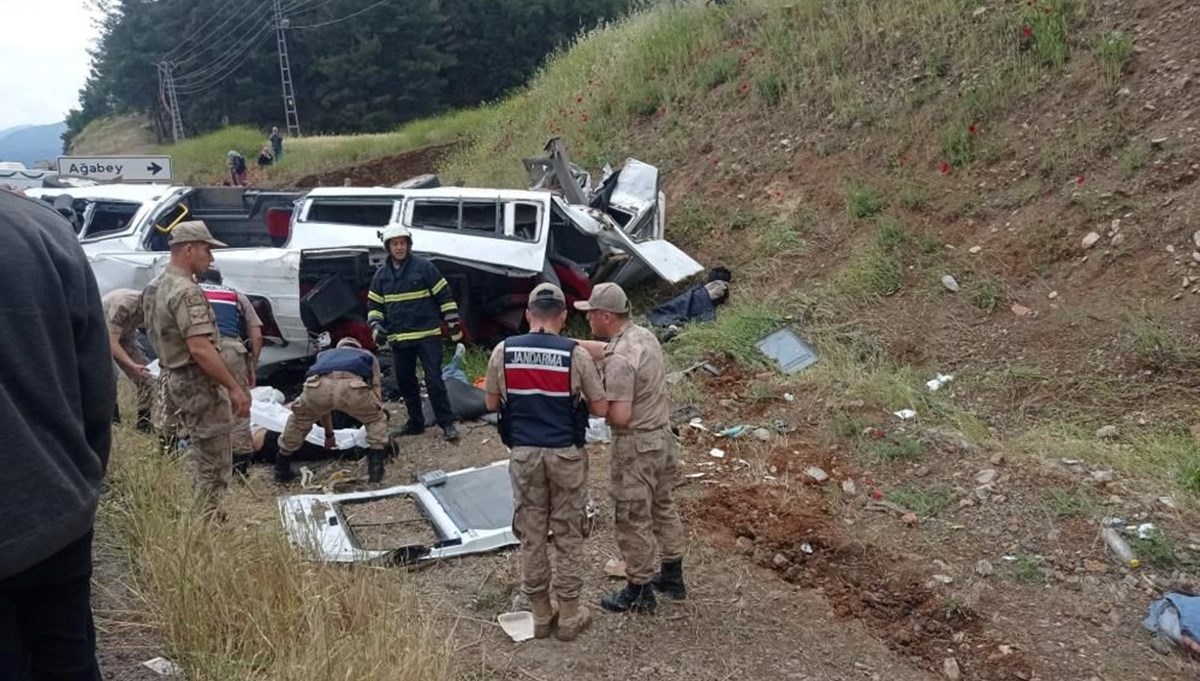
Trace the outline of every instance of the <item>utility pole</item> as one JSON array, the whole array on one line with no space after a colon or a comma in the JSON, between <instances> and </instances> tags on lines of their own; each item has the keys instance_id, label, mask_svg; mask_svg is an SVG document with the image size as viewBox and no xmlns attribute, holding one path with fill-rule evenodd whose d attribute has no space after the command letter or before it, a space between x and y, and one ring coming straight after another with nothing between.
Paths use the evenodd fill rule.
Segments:
<instances>
[{"instance_id":1,"label":"utility pole","mask_svg":"<svg viewBox=\"0 0 1200 681\"><path fill-rule=\"evenodd\" d=\"M273 0L273 4L277 38L283 96L285 108L285 116L288 135L296 137L300 136L300 130L288 55L285 31L288 26L288 20L283 17L282 6L282 0Z\"/></svg>"},{"instance_id":2,"label":"utility pole","mask_svg":"<svg viewBox=\"0 0 1200 681\"><path fill-rule=\"evenodd\" d=\"M172 71L172 64L165 60L156 64L158 72L160 89L160 100L170 119L172 138L175 144L185 139L185 134L183 128Z\"/></svg>"}]
</instances>

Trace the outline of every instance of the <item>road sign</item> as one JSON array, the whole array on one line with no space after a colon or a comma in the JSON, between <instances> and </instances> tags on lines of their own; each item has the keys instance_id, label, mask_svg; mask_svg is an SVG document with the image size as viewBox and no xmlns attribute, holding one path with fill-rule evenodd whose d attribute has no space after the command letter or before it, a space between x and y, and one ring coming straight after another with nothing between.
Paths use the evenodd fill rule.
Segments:
<instances>
[{"instance_id":1,"label":"road sign","mask_svg":"<svg viewBox=\"0 0 1200 681\"><path fill-rule=\"evenodd\" d=\"M103 181L146 182L169 182L172 177L171 156L59 156L58 161L58 174L81 176Z\"/></svg>"}]
</instances>

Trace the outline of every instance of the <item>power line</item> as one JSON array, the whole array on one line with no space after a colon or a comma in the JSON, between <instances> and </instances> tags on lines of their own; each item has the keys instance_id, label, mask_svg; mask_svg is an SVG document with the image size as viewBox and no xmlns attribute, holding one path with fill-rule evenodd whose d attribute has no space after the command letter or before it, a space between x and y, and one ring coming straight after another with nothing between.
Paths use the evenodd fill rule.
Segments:
<instances>
[{"instance_id":1,"label":"power line","mask_svg":"<svg viewBox=\"0 0 1200 681\"><path fill-rule=\"evenodd\" d=\"M282 13L292 15L304 13L312 11L320 7L330 4L337 0L300 0L291 5L283 7Z\"/></svg>"},{"instance_id":2,"label":"power line","mask_svg":"<svg viewBox=\"0 0 1200 681\"><path fill-rule=\"evenodd\" d=\"M270 23L268 20L259 29L259 33L252 39L246 41L227 56L221 65L214 68L206 76L178 83L177 92L181 94L195 94L208 89L223 81L237 70L245 61L250 52L262 42L262 38L269 34Z\"/></svg>"},{"instance_id":3,"label":"power line","mask_svg":"<svg viewBox=\"0 0 1200 681\"><path fill-rule=\"evenodd\" d=\"M254 27L242 34L241 38L233 37L248 25L252 25L256 20L261 20L265 15L261 7L252 10L243 16L237 23L222 34L210 36L204 43L180 58L174 62L177 66L185 66L209 59L219 59L219 51L227 44L236 44L255 31Z\"/></svg>"},{"instance_id":4,"label":"power line","mask_svg":"<svg viewBox=\"0 0 1200 681\"><path fill-rule=\"evenodd\" d=\"M178 55L180 51L185 49L192 42L200 39L202 31L210 24L221 15L223 11L239 0L228 0L225 4L220 7L199 27L190 33L177 45L159 58L159 61L167 61ZM225 20L212 29L205 43L209 42L219 31L233 19L242 14L242 10L254 2L262 2L262 0L243 0L237 10L228 15Z\"/></svg>"},{"instance_id":5,"label":"power line","mask_svg":"<svg viewBox=\"0 0 1200 681\"><path fill-rule=\"evenodd\" d=\"M382 5L390 2L392 0L379 0L379 1L358 11L337 19L308 25L293 25L288 28L299 30L304 29L312 29L339 23L355 17Z\"/></svg>"},{"instance_id":6,"label":"power line","mask_svg":"<svg viewBox=\"0 0 1200 681\"><path fill-rule=\"evenodd\" d=\"M258 39L265 29L269 27L271 21L260 17L258 25L243 34L239 38L232 42L232 46L219 56L208 63L176 78L177 82L186 85L205 80L213 74L222 70L249 44Z\"/></svg>"}]
</instances>

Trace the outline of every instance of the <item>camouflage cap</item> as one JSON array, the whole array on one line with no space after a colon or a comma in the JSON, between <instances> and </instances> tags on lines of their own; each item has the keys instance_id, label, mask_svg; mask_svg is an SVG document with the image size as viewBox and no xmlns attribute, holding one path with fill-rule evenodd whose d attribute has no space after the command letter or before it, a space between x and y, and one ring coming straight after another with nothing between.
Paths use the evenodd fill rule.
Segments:
<instances>
[{"instance_id":1,"label":"camouflage cap","mask_svg":"<svg viewBox=\"0 0 1200 681\"><path fill-rule=\"evenodd\" d=\"M182 222L176 225L171 231L171 237L168 244L172 246L179 244L191 242L205 242L214 247L228 247L225 243L217 240L212 236L205 223L199 220Z\"/></svg>"},{"instance_id":2,"label":"camouflage cap","mask_svg":"<svg viewBox=\"0 0 1200 681\"><path fill-rule=\"evenodd\" d=\"M626 294L620 286L614 283L606 282L595 286L590 297L587 301L579 301L574 304L576 309L583 311L596 310L619 314L627 314L630 310L629 302Z\"/></svg>"},{"instance_id":3,"label":"camouflage cap","mask_svg":"<svg viewBox=\"0 0 1200 681\"><path fill-rule=\"evenodd\" d=\"M542 283L535 287L529 295L528 304L531 308L534 304L553 301L565 307L566 302L565 295L559 287L550 283Z\"/></svg>"}]
</instances>

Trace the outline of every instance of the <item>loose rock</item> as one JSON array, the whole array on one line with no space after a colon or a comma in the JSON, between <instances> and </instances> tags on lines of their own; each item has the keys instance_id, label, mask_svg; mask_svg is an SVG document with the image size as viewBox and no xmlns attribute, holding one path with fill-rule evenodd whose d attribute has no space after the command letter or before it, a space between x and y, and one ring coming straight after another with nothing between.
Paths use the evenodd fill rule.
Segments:
<instances>
[{"instance_id":1,"label":"loose rock","mask_svg":"<svg viewBox=\"0 0 1200 681\"><path fill-rule=\"evenodd\" d=\"M1100 439L1111 439L1116 438L1119 434L1118 428L1114 425L1105 425L1096 431L1095 436Z\"/></svg>"},{"instance_id":2,"label":"loose rock","mask_svg":"<svg viewBox=\"0 0 1200 681\"><path fill-rule=\"evenodd\" d=\"M953 276L947 274L942 277L941 280L942 285L948 290L952 292L958 292L960 288L959 284Z\"/></svg>"},{"instance_id":3,"label":"loose rock","mask_svg":"<svg viewBox=\"0 0 1200 681\"><path fill-rule=\"evenodd\" d=\"M959 681L961 678L961 672L958 662L953 658L946 658L943 663L943 676L950 681Z\"/></svg>"},{"instance_id":4,"label":"loose rock","mask_svg":"<svg viewBox=\"0 0 1200 681\"><path fill-rule=\"evenodd\" d=\"M1096 232L1090 232L1082 239L1082 244L1083 248L1087 249L1092 247L1100 240L1100 235Z\"/></svg>"},{"instance_id":5,"label":"loose rock","mask_svg":"<svg viewBox=\"0 0 1200 681\"><path fill-rule=\"evenodd\" d=\"M771 432L765 428L759 428L753 431L753 436L758 440L766 442L771 440L772 436Z\"/></svg>"},{"instance_id":6,"label":"loose rock","mask_svg":"<svg viewBox=\"0 0 1200 681\"><path fill-rule=\"evenodd\" d=\"M1193 241L1196 247L1200 249L1200 230L1196 230L1193 234Z\"/></svg>"},{"instance_id":7,"label":"loose rock","mask_svg":"<svg viewBox=\"0 0 1200 681\"><path fill-rule=\"evenodd\" d=\"M994 469L986 469L979 472L975 477L977 482L982 485L987 485L992 483L998 478L998 472Z\"/></svg>"},{"instance_id":8,"label":"loose rock","mask_svg":"<svg viewBox=\"0 0 1200 681\"><path fill-rule=\"evenodd\" d=\"M969 249L969 253L973 254L977 254L981 252L982 251L982 247L977 245L978 246L974 246Z\"/></svg>"},{"instance_id":9,"label":"loose rock","mask_svg":"<svg viewBox=\"0 0 1200 681\"><path fill-rule=\"evenodd\" d=\"M856 485L853 479L842 480L841 487L844 494L848 496L855 496L856 492Z\"/></svg>"},{"instance_id":10,"label":"loose rock","mask_svg":"<svg viewBox=\"0 0 1200 681\"><path fill-rule=\"evenodd\" d=\"M815 466L811 466L805 469L806 476L807 475L818 483L823 482L829 479L828 475L822 468Z\"/></svg>"},{"instance_id":11,"label":"loose rock","mask_svg":"<svg viewBox=\"0 0 1200 681\"><path fill-rule=\"evenodd\" d=\"M915 526L919 522L919 518L915 513L910 512L903 515L901 519L907 525L911 526Z\"/></svg>"},{"instance_id":12,"label":"loose rock","mask_svg":"<svg viewBox=\"0 0 1200 681\"><path fill-rule=\"evenodd\" d=\"M790 562L788 558L781 553L777 553L773 558L773 563L776 567L781 569L786 567Z\"/></svg>"},{"instance_id":13,"label":"loose rock","mask_svg":"<svg viewBox=\"0 0 1200 681\"><path fill-rule=\"evenodd\" d=\"M997 466L1003 464L1005 460L1005 456L1003 452L999 452L992 455L989 460L992 465Z\"/></svg>"},{"instance_id":14,"label":"loose rock","mask_svg":"<svg viewBox=\"0 0 1200 681\"><path fill-rule=\"evenodd\" d=\"M942 584L948 585L954 582L954 578L952 576L943 574L933 574L933 580Z\"/></svg>"},{"instance_id":15,"label":"loose rock","mask_svg":"<svg viewBox=\"0 0 1200 681\"><path fill-rule=\"evenodd\" d=\"M1121 233L1117 233L1112 237L1111 241L1111 245L1114 247L1119 246L1123 244L1125 240L1125 234Z\"/></svg>"},{"instance_id":16,"label":"loose rock","mask_svg":"<svg viewBox=\"0 0 1200 681\"><path fill-rule=\"evenodd\" d=\"M975 567L976 574L985 577L993 575L995 571L994 566L987 560L980 560Z\"/></svg>"},{"instance_id":17,"label":"loose rock","mask_svg":"<svg viewBox=\"0 0 1200 681\"><path fill-rule=\"evenodd\" d=\"M1106 471L1093 471L1091 475L1094 481L1101 483L1105 483L1112 482L1115 478L1114 471L1108 470Z\"/></svg>"},{"instance_id":18,"label":"loose rock","mask_svg":"<svg viewBox=\"0 0 1200 681\"><path fill-rule=\"evenodd\" d=\"M737 550L741 553L748 555L752 554L754 551L754 543L751 538L743 535L738 537L735 544Z\"/></svg>"}]
</instances>

